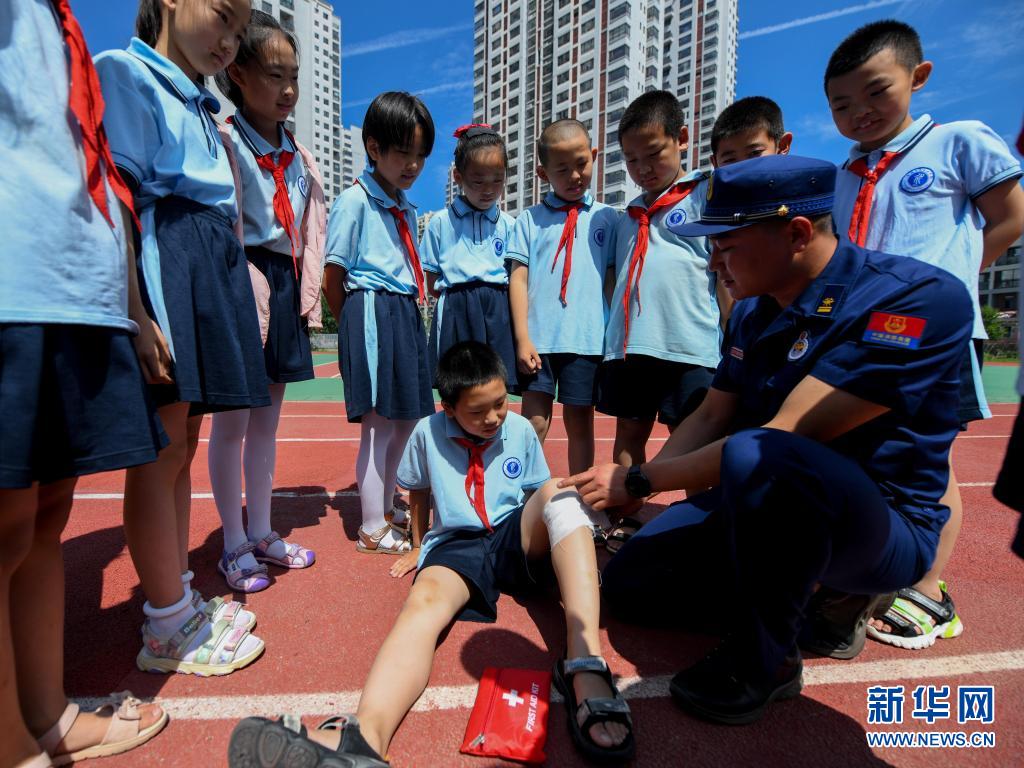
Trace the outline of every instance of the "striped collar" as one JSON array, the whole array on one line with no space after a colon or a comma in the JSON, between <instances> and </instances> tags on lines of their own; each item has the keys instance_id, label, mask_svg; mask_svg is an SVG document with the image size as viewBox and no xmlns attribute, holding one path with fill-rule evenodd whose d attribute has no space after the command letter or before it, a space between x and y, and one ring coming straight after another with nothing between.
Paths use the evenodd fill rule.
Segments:
<instances>
[{"instance_id":1,"label":"striped collar","mask_svg":"<svg viewBox=\"0 0 1024 768\"><path fill-rule=\"evenodd\" d=\"M373 176L371 170L367 167L356 181L365 191L367 195L385 209L389 209L396 206L410 213L415 217L416 206L408 200L403 190L396 188L397 202L387 195Z\"/></svg>"},{"instance_id":2,"label":"striped collar","mask_svg":"<svg viewBox=\"0 0 1024 768\"><path fill-rule=\"evenodd\" d=\"M564 206L572 204L568 201L563 200L550 190L545 196L543 200L544 205L553 210L556 210ZM588 209L593 205L594 201L593 195L588 189L581 198L576 202L581 203L584 209Z\"/></svg>"},{"instance_id":3,"label":"striped collar","mask_svg":"<svg viewBox=\"0 0 1024 768\"><path fill-rule=\"evenodd\" d=\"M169 90L183 102L197 101L210 112L215 113L220 110L220 104L212 92L187 76L177 65L138 38L133 37L126 51L142 62L168 86Z\"/></svg>"},{"instance_id":4,"label":"striped collar","mask_svg":"<svg viewBox=\"0 0 1024 768\"><path fill-rule=\"evenodd\" d=\"M475 208L466 201L464 197L460 195L453 200L450 206L453 212L457 218L462 218L470 214L478 214L485 217L493 223L497 222L499 218L499 210L496 203L486 210L480 210Z\"/></svg>"},{"instance_id":5,"label":"striped collar","mask_svg":"<svg viewBox=\"0 0 1024 768\"><path fill-rule=\"evenodd\" d=\"M293 154L297 153L297 148L289 132L283 128L283 124L278 124L280 147L275 148L268 142L249 124L240 111L236 111L230 120L242 142L255 156L260 157L270 154L276 156L282 151L288 151Z\"/></svg>"},{"instance_id":6,"label":"striped collar","mask_svg":"<svg viewBox=\"0 0 1024 768\"><path fill-rule=\"evenodd\" d=\"M843 166L845 168L853 161L877 153L903 153L915 146L936 124L927 113L914 120L912 124L882 147L866 152L859 148L859 143L850 148L849 158Z\"/></svg>"}]
</instances>

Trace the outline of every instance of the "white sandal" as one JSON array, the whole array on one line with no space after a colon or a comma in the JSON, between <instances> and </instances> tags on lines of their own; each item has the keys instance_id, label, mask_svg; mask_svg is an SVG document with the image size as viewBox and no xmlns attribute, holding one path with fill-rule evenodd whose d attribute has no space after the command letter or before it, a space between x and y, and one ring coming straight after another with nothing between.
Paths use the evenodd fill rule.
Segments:
<instances>
[{"instance_id":1,"label":"white sandal","mask_svg":"<svg viewBox=\"0 0 1024 768\"><path fill-rule=\"evenodd\" d=\"M70 702L59 719L38 741L40 747L53 756L47 759L52 761L53 766L60 766L87 759L114 755L129 751L153 738L167 723L169 719L167 712L162 710L162 715L155 723L144 729L140 728L142 718L139 707L144 703L127 692L115 695L125 696L117 707L110 703L97 710L97 715L104 710L110 710L110 722L106 732L99 744L74 752L57 753L57 749L71 729L80 711L79 705ZM32 768L36 768L37 763L27 763ZM38 763L39 767L52 763Z\"/></svg>"},{"instance_id":2,"label":"white sandal","mask_svg":"<svg viewBox=\"0 0 1024 768\"><path fill-rule=\"evenodd\" d=\"M359 552L370 554L380 554L401 555L410 552L412 548L408 533L399 526L391 523L386 523L383 527L371 534L366 532L361 525L358 531L358 540L355 546ZM389 531L393 532L395 540L389 545L382 547L382 541Z\"/></svg>"}]
</instances>

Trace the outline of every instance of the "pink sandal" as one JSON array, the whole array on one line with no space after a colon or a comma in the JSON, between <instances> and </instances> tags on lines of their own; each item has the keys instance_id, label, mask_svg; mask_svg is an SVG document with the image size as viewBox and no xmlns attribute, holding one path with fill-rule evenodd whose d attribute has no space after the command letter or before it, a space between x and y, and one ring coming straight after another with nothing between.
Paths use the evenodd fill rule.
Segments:
<instances>
[{"instance_id":1,"label":"pink sandal","mask_svg":"<svg viewBox=\"0 0 1024 768\"><path fill-rule=\"evenodd\" d=\"M57 751L72 727L79 713L78 704L69 703L61 717L38 741L39 745L50 754L53 766L59 766L86 759L114 755L131 750L153 738L168 722L167 711L161 711L161 717L146 729L140 728L142 702L125 692L126 697L116 707L110 703L97 711L110 710L110 722L106 733L99 744L71 753Z\"/></svg>"},{"instance_id":2,"label":"pink sandal","mask_svg":"<svg viewBox=\"0 0 1024 768\"><path fill-rule=\"evenodd\" d=\"M243 568L236 561L245 554L252 553L255 547L254 542L246 542L231 552L224 552L218 562L217 567L230 587L234 590L248 593L257 592L269 587L271 583L266 565L259 564L254 568Z\"/></svg>"},{"instance_id":3,"label":"pink sandal","mask_svg":"<svg viewBox=\"0 0 1024 768\"><path fill-rule=\"evenodd\" d=\"M315 563L316 557L314 551L283 540L277 532L272 532L259 541L254 543L254 552L256 560L260 562L273 564L288 569L301 569L309 567ZM285 545L286 551L283 557L277 558L268 554L268 550L276 541L280 541Z\"/></svg>"}]
</instances>

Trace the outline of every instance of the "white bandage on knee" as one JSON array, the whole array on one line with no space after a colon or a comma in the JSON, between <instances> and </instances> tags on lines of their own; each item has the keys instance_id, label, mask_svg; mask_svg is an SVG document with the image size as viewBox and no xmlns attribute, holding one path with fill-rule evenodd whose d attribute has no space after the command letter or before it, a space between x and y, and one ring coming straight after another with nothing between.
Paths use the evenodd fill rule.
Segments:
<instances>
[{"instance_id":1,"label":"white bandage on knee","mask_svg":"<svg viewBox=\"0 0 1024 768\"><path fill-rule=\"evenodd\" d=\"M558 493L546 503L543 509L542 517L548 532L550 545L552 549L563 539L578 528L583 527L589 531L592 526L591 520L586 513L582 501L575 492L562 492Z\"/></svg>"}]
</instances>

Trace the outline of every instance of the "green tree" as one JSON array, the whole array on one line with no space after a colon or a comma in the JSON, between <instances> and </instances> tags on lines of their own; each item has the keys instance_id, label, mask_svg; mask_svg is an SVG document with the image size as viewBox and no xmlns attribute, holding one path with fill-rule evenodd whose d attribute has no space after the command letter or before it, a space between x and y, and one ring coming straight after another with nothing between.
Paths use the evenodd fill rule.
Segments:
<instances>
[{"instance_id":1,"label":"green tree","mask_svg":"<svg viewBox=\"0 0 1024 768\"><path fill-rule=\"evenodd\" d=\"M981 307L982 320L986 331L990 340L997 340L1005 338L1007 334L1007 329L1004 323L998 319L999 310L993 307L985 305Z\"/></svg>"},{"instance_id":2,"label":"green tree","mask_svg":"<svg viewBox=\"0 0 1024 768\"><path fill-rule=\"evenodd\" d=\"M319 333L328 334L336 334L338 331L338 325L330 310L325 297L321 295L322 318L323 328Z\"/></svg>"}]
</instances>

